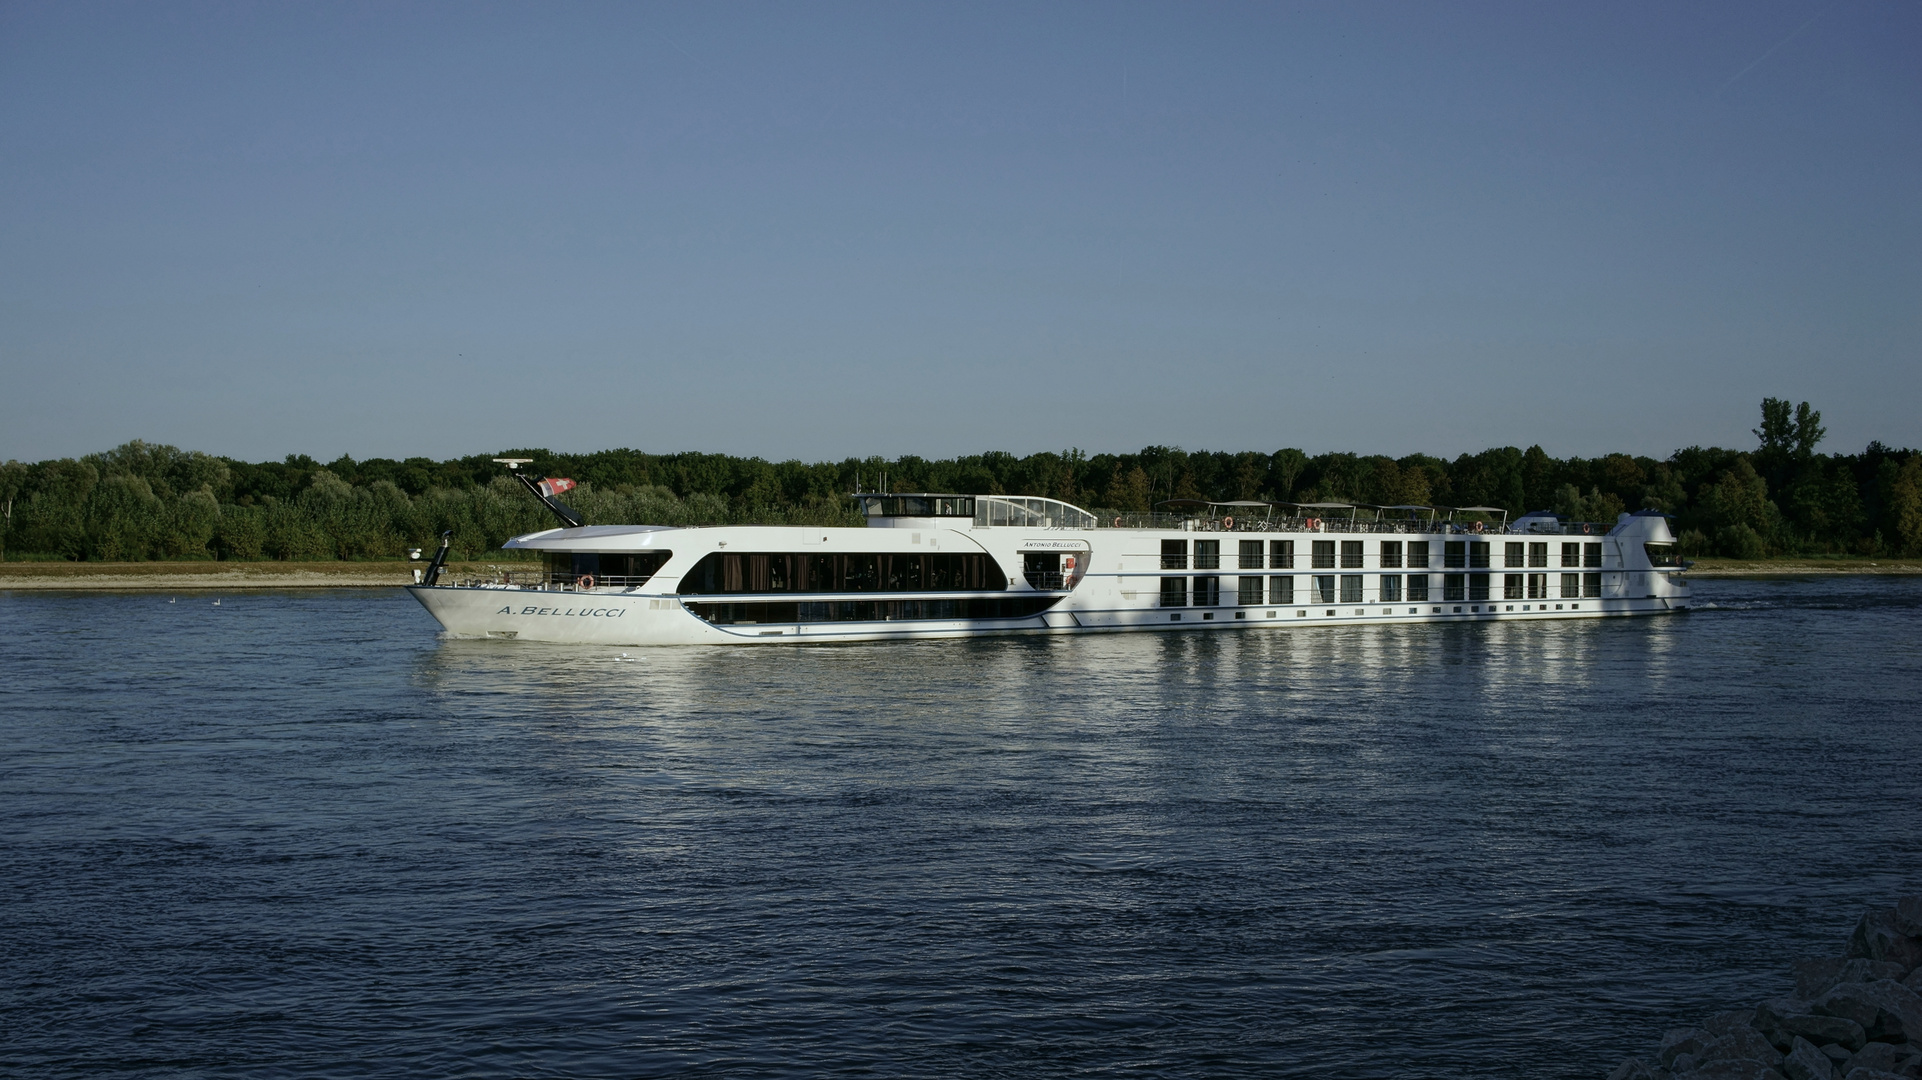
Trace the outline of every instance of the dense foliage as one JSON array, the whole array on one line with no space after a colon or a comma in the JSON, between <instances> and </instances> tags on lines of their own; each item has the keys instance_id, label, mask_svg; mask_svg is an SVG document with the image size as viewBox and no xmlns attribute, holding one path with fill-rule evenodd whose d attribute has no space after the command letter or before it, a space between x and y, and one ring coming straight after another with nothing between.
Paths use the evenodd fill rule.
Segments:
<instances>
[{"instance_id":1,"label":"dense foliage","mask_svg":"<svg viewBox=\"0 0 1922 1080\"><path fill-rule=\"evenodd\" d=\"M1617 453L1594 459L1549 457L1540 447L1492 449L1448 461L1420 454L1399 458L1341 453L1190 452L1154 446L1133 454L993 453L943 460L910 457L807 464L697 453L651 454L625 448L575 456L523 448L498 455L533 458L535 475L570 476L582 484L567 499L592 522L859 524L846 493L885 482L890 490L1054 496L1099 511L1139 511L1170 497L1500 506L1516 512L1548 508L1581 520L1611 521L1621 511L1652 507L1672 513L1690 551L1752 557L1774 554L1922 555L1922 454L1871 444L1862 454L1817 454L1823 432L1818 411L1768 398L1753 451L1689 447L1660 460ZM129 560L166 559L389 559L452 529L457 558L504 557L494 550L505 537L553 525L545 510L484 454L442 462L421 458L250 463L136 441L86 458L0 465L3 553L8 559Z\"/></svg>"}]
</instances>

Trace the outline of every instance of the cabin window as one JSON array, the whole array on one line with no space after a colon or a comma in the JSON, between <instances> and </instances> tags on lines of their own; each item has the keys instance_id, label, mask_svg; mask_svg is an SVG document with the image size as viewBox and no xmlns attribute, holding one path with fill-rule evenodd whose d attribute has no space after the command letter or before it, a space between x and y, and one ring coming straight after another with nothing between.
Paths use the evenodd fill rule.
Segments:
<instances>
[{"instance_id":1,"label":"cabin window","mask_svg":"<svg viewBox=\"0 0 1922 1080\"><path fill-rule=\"evenodd\" d=\"M1490 542L1469 541L1469 568L1488 568L1490 564Z\"/></svg>"},{"instance_id":2,"label":"cabin window","mask_svg":"<svg viewBox=\"0 0 1922 1080\"><path fill-rule=\"evenodd\" d=\"M1220 557L1220 540L1196 540L1194 547L1194 569L1219 569Z\"/></svg>"},{"instance_id":3,"label":"cabin window","mask_svg":"<svg viewBox=\"0 0 1922 1080\"><path fill-rule=\"evenodd\" d=\"M1362 603L1363 591L1363 577L1359 575L1342 575L1341 580L1341 603Z\"/></svg>"},{"instance_id":4,"label":"cabin window","mask_svg":"<svg viewBox=\"0 0 1922 1080\"><path fill-rule=\"evenodd\" d=\"M1188 569L1187 540L1162 540L1161 545L1161 569Z\"/></svg>"},{"instance_id":5,"label":"cabin window","mask_svg":"<svg viewBox=\"0 0 1922 1080\"><path fill-rule=\"evenodd\" d=\"M1290 576L1274 576L1269 579L1269 604L1294 604L1294 578Z\"/></svg>"},{"instance_id":6,"label":"cabin window","mask_svg":"<svg viewBox=\"0 0 1922 1080\"><path fill-rule=\"evenodd\" d=\"M1529 567L1534 568L1548 566L1548 543L1530 543L1529 548Z\"/></svg>"},{"instance_id":7,"label":"cabin window","mask_svg":"<svg viewBox=\"0 0 1922 1080\"><path fill-rule=\"evenodd\" d=\"M1220 604L1219 589L1219 578L1214 576L1198 576L1193 579L1193 606L1216 606Z\"/></svg>"},{"instance_id":8,"label":"cabin window","mask_svg":"<svg viewBox=\"0 0 1922 1080\"><path fill-rule=\"evenodd\" d=\"M1511 568L1522 568L1525 564L1525 544L1518 542L1510 542L1504 544L1504 566Z\"/></svg>"},{"instance_id":9,"label":"cabin window","mask_svg":"<svg viewBox=\"0 0 1922 1080\"><path fill-rule=\"evenodd\" d=\"M1406 581L1407 600L1411 602L1426 602L1429 598L1429 575L1408 575Z\"/></svg>"},{"instance_id":10,"label":"cabin window","mask_svg":"<svg viewBox=\"0 0 1922 1080\"><path fill-rule=\"evenodd\" d=\"M1264 567L1263 541L1258 540L1244 540L1239 542L1239 569L1259 569Z\"/></svg>"},{"instance_id":11,"label":"cabin window","mask_svg":"<svg viewBox=\"0 0 1922 1080\"><path fill-rule=\"evenodd\" d=\"M1462 601L1466 599L1466 576L1462 574L1444 574L1443 579L1443 601Z\"/></svg>"},{"instance_id":12,"label":"cabin window","mask_svg":"<svg viewBox=\"0 0 1922 1080\"><path fill-rule=\"evenodd\" d=\"M1342 568L1357 568L1363 567L1363 541L1341 541Z\"/></svg>"},{"instance_id":13,"label":"cabin window","mask_svg":"<svg viewBox=\"0 0 1922 1080\"><path fill-rule=\"evenodd\" d=\"M1581 567L1581 545L1577 543L1562 543L1561 548L1561 559L1560 566L1565 567Z\"/></svg>"},{"instance_id":14,"label":"cabin window","mask_svg":"<svg viewBox=\"0 0 1922 1080\"><path fill-rule=\"evenodd\" d=\"M1444 543L1444 565L1449 568L1460 568L1466 566L1466 542L1452 541Z\"/></svg>"},{"instance_id":15,"label":"cabin window","mask_svg":"<svg viewBox=\"0 0 1922 1080\"><path fill-rule=\"evenodd\" d=\"M1160 607L1187 607L1187 579L1183 577L1162 577L1160 581Z\"/></svg>"},{"instance_id":16,"label":"cabin window","mask_svg":"<svg viewBox=\"0 0 1922 1080\"><path fill-rule=\"evenodd\" d=\"M1584 566L1591 568L1600 568L1602 564L1602 545L1598 542L1584 544Z\"/></svg>"},{"instance_id":17,"label":"cabin window","mask_svg":"<svg viewBox=\"0 0 1922 1080\"><path fill-rule=\"evenodd\" d=\"M1285 541L1271 541L1269 545L1270 559L1270 567L1278 569L1294 569L1295 545L1293 540Z\"/></svg>"},{"instance_id":18,"label":"cabin window","mask_svg":"<svg viewBox=\"0 0 1922 1080\"><path fill-rule=\"evenodd\" d=\"M1565 573L1561 575L1561 597L1565 599L1579 599L1581 595L1581 574Z\"/></svg>"},{"instance_id":19,"label":"cabin window","mask_svg":"<svg viewBox=\"0 0 1922 1080\"><path fill-rule=\"evenodd\" d=\"M1312 541L1312 549L1311 568L1318 569L1331 568L1335 567L1335 541Z\"/></svg>"},{"instance_id":20,"label":"cabin window","mask_svg":"<svg viewBox=\"0 0 1922 1080\"><path fill-rule=\"evenodd\" d=\"M1429 541L1409 541L1407 545L1407 567L1412 568L1427 568L1429 564Z\"/></svg>"},{"instance_id":21,"label":"cabin window","mask_svg":"<svg viewBox=\"0 0 1922 1080\"><path fill-rule=\"evenodd\" d=\"M1524 575L1518 574L1503 574L1504 599L1517 600L1524 598Z\"/></svg>"},{"instance_id":22,"label":"cabin window","mask_svg":"<svg viewBox=\"0 0 1922 1080\"><path fill-rule=\"evenodd\" d=\"M1402 579L1400 575L1383 575L1380 580L1379 595L1380 600L1385 603L1398 603L1402 597Z\"/></svg>"},{"instance_id":23,"label":"cabin window","mask_svg":"<svg viewBox=\"0 0 1922 1080\"><path fill-rule=\"evenodd\" d=\"M1600 598L1602 594L1602 575L1598 573L1584 573L1583 578L1583 592L1584 598Z\"/></svg>"},{"instance_id":24,"label":"cabin window","mask_svg":"<svg viewBox=\"0 0 1922 1080\"><path fill-rule=\"evenodd\" d=\"M1682 564L1676 553L1676 546L1672 543L1647 543L1643 546L1652 566L1659 567L1676 567Z\"/></svg>"},{"instance_id":25,"label":"cabin window","mask_svg":"<svg viewBox=\"0 0 1922 1080\"><path fill-rule=\"evenodd\" d=\"M1335 577L1331 575L1318 575L1313 577L1314 596L1309 599L1311 603L1331 604L1335 602Z\"/></svg>"},{"instance_id":26,"label":"cabin window","mask_svg":"<svg viewBox=\"0 0 1922 1080\"><path fill-rule=\"evenodd\" d=\"M1547 582L1548 574L1528 574L1527 579L1527 599L1548 599L1548 587Z\"/></svg>"},{"instance_id":27,"label":"cabin window","mask_svg":"<svg viewBox=\"0 0 1922 1080\"><path fill-rule=\"evenodd\" d=\"M1005 590L1008 579L991 557L984 554L905 554L731 553L715 552L705 556L682 577L677 591L682 594L793 592ZM667 553L658 553L664 563Z\"/></svg>"},{"instance_id":28,"label":"cabin window","mask_svg":"<svg viewBox=\"0 0 1922 1080\"><path fill-rule=\"evenodd\" d=\"M1246 606L1261 605L1264 601L1264 578L1257 576L1243 576L1238 579L1237 603Z\"/></svg>"},{"instance_id":29,"label":"cabin window","mask_svg":"<svg viewBox=\"0 0 1922 1080\"><path fill-rule=\"evenodd\" d=\"M1490 599L1490 574L1469 574L1469 601L1485 601Z\"/></svg>"},{"instance_id":30,"label":"cabin window","mask_svg":"<svg viewBox=\"0 0 1922 1080\"><path fill-rule=\"evenodd\" d=\"M1402 542L1396 541L1382 541L1380 547L1380 566L1384 568L1398 568L1402 566Z\"/></svg>"}]
</instances>

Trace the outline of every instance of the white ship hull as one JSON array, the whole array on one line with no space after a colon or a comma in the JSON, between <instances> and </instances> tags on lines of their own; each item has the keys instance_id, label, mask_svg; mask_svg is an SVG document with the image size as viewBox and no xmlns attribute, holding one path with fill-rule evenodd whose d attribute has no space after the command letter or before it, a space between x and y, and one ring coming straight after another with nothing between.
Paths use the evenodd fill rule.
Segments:
<instances>
[{"instance_id":1,"label":"white ship hull","mask_svg":"<svg viewBox=\"0 0 1922 1080\"><path fill-rule=\"evenodd\" d=\"M874 517L868 529L748 526L682 529L608 526L558 529L516 538L506 546L544 551L551 562L536 581L419 584L409 590L451 635L622 646L669 644L758 644L1147 631L1239 632L1355 625L1569 619L1664 614L1688 609L1688 587L1678 566L1656 564L1674 544L1665 517L1641 514L1588 534L1538 515L1501 532L1389 523L1268 523L1258 531L1199 520L1184 528L1071 527L1031 524L990 523L984 518ZM592 573L602 566L645 569L645 575ZM1067 506L1076 524L1092 524L1091 516ZM589 567L577 577L556 565Z\"/></svg>"}]
</instances>

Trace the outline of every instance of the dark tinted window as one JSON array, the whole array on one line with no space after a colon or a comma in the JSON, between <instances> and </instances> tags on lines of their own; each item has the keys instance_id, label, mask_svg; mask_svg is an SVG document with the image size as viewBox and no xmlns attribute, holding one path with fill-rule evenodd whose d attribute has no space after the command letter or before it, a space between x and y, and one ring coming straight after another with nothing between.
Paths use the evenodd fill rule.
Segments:
<instances>
[{"instance_id":1,"label":"dark tinted window","mask_svg":"<svg viewBox=\"0 0 1922 1080\"><path fill-rule=\"evenodd\" d=\"M682 594L809 592L1005 590L1008 580L994 560L985 554L913 554L715 553L707 555L682 577L677 591Z\"/></svg>"}]
</instances>

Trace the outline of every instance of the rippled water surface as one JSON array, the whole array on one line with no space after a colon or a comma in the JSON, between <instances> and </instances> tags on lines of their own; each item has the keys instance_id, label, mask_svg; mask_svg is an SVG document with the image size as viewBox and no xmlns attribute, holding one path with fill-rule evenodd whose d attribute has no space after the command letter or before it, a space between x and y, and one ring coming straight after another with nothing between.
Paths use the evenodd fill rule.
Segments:
<instances>
[{"instance_id":1,"label":"rippled water surface","mask_svg":"<svg viewBox=\"0 0 1922 1080\"><path fill-rule=\"evenodd\" d=\"M1835 951L1861 908L1922 887L1922 580L1699 581L1693 615L1599 623L1364 628L743 649L628 649L446 640L399 590L159 596L0 593L0 1070L15 1075L1185 1075L1357 1077L1599 1077L1667 1023L1783 989L1789 954Z\"/></svg>"}]
</instances>

